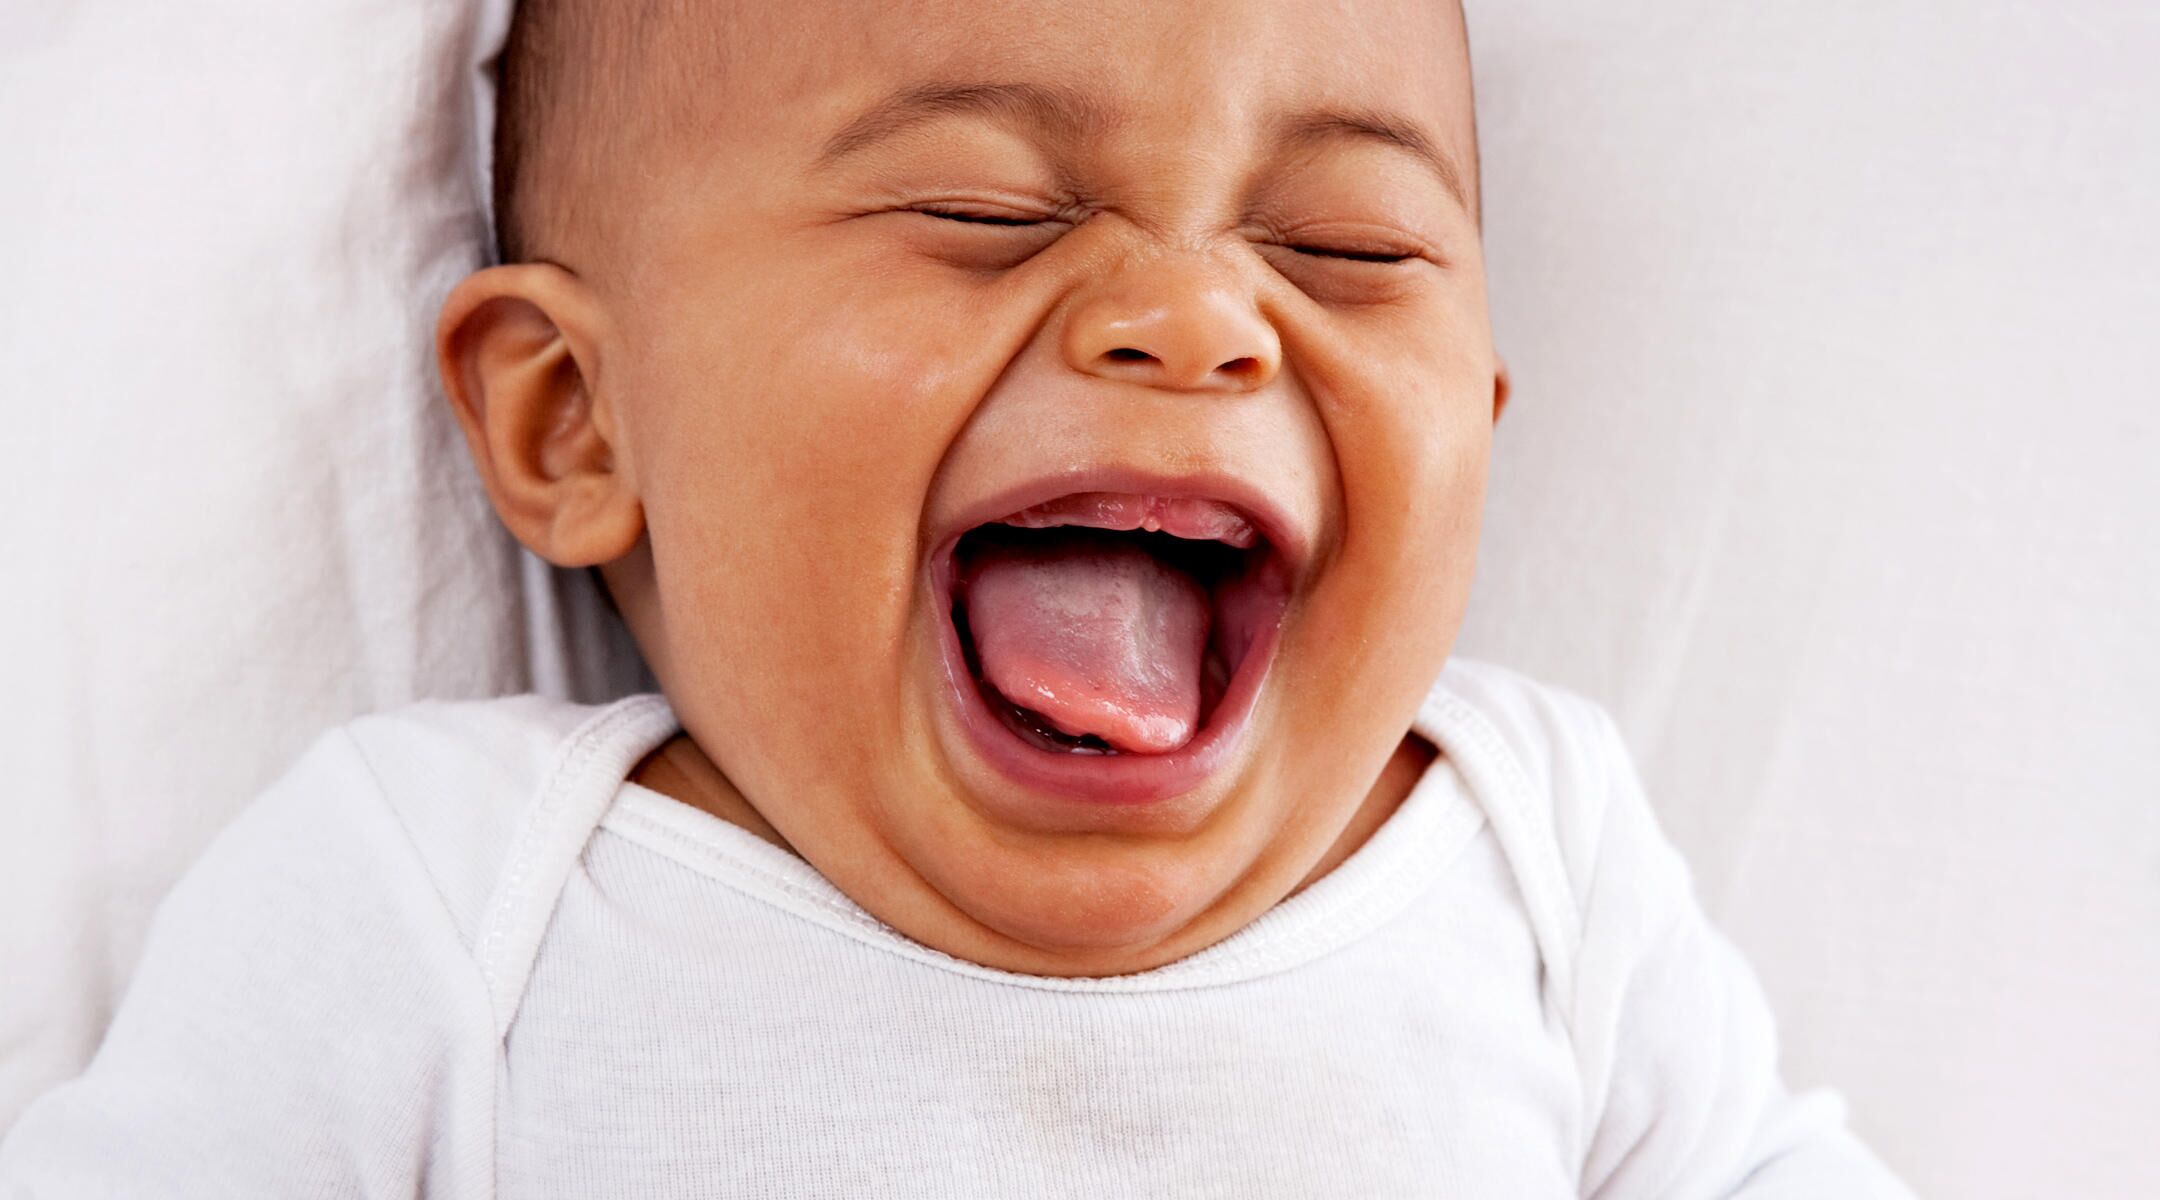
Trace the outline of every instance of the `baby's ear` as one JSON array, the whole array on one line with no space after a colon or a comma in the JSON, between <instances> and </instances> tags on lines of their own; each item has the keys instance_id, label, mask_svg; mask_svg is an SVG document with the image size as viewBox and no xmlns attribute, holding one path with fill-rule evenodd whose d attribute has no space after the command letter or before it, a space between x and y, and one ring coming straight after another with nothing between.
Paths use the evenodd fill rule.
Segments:
<instances>
[{"instance_id":1,"label":"baby's ear","mask_svg":"<svg viewBox=\"0 0 2160 1200\"><path fill-rule=\"evenodd\" d=\"M594 296L573 274L552 264L526 263L485 268L461 281L446 301L437 328L438 369L494 509L513 535L536 554L562 567L582 567L610 562L631 551L643 534L643 510L619 447L614 414L596 400L593 368L606 333L605 315Z\"/></svg>"},{"instance_id":2,"label":"baby's ear","mask_svg":"<svg viewBox=\"0 0 2160 1200\"><path fill-rule=\"evenodd\" d=\"M1500 418L1509 398L1511 387L1509 372L1505 360L1496 356L1493 397L1493 419L1496 423Z\"/></svg>"}]
</instances>

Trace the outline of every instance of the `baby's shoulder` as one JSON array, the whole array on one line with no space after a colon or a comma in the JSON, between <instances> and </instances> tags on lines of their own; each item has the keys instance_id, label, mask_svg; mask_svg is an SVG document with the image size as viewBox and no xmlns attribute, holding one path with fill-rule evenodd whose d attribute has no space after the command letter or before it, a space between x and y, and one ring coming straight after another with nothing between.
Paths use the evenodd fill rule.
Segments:
<instances>
[{"instance_id":1,"label":"baby's shoulder","mask_svg":"<svg viewBox=\"0 0 2160 1200\"><path fill-rule=\"evenodd\" d=\"M1447 715L1450 709L1467 709L1500 738L1507 752L1542 783L1557 779L1559 773L1578 767L1602 765L1585 758L1612 751L1613 720L1601 704L1567 688L1538 680L1516 670L1480 660L1452 658L1427 698L1425 715Z\"/></svg>"},{"instance_id":2,"label":"baby's shoulder","mask_svg":"<svg viewBox=\"0 0 2160 1200\"><path fill-rule=\"evenodd\" d=\"M1421 723L1438 728L1455 741L1477 743L1473 750L1504 760L1522 773L1527 790L1565 808L1584 803L1633 777L1633 766L1613 718L1601 704L1576 692L1489 662L1452 658L1421 709ZM1579 815L1556 811L1555 816Z\"/></svg>"},{"instance_id":3,"label":"baby's shoulder","mask_svg":"<svg viewBox=\"0 0 2160 1200\"><path fill-rule=\"evenodd\" d=\"M439 818L458 818L476 829L507 826L561 762L576 733L612 707L577 704L529 694L484 700L424 701L358 718L330 732L324 740L346 742L386 802L411 824L431 825Z\"/></svg>"},{"instance_id":4,"label":"baby's shoulder","mask_svg":"<svg viewBox=\"0 0 2160 1200\"><path fill-rule=\"evenodd\" d=\"M1544 883L1567 896L1567 908L1577 909L1616 812L1625 817L1643 805L1635 767L1614 720L1602 705L1578 693L1491 663L1453 658L1426 699L1419 720L1469 780L1522 872L1524 859L1540 859L1562 868Z\"/></svg>"},{"instance_id":5,"label":"baby's shoulder","mask_svg":"<svg viewBox=\"0 0 2160 1200\"><path fill-rule=\"evenodd\" d=\"M432 891L469 947L521 836L554 780L601 766L588 760L621 713L664 706L653 696L596 707L525 695L477 701L426 701L362 717L327 731L220 837L223 852L257 862L284 856L311 859L319 879L349 874L388 887L402 874Z\"/></svg>"},{"instance_id":6,"label":"baby's shoulder","mask_svg":"<svg viewBox=\"0 0 2160 1200\"><path fill-rule=\"evenodd\" d=\"M613 772L597 789L608 796L634 763L596 761L625 758L620 732L628 717L664 707L657 697L642 696L608 705L583 705L531 694L485 700L421 702L355 720L338 730L369 774L382 806L401 828L468 945L476 938L484 912L521 842L565 780Z\"/></svg>"}]
</instances>

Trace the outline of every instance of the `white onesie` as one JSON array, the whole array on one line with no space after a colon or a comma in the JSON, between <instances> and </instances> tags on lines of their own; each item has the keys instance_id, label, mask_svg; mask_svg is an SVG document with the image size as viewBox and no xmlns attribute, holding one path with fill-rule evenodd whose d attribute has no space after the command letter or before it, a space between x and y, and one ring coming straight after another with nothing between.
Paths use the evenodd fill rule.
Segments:
<instances>
[{"instance_id":1,"label":"white onesie","mask_svg":"<svg viewBox=\"0 0 2160 1200\"><path fill-rule=\"evenodd\" d=\"M1396 814L1340 868L1220 944L1142 975L1080 980L1015 975L950 958L885 928L794 855L623 777L678 726L663 698L644 695L596 710L529 698L408 708L331 732L221 837L161 908L131 990L89 1072L33 1104L0 1147L0 1197L991 1197L1904 1197L1908 1194L1844 1128L1836 1099L1782 1090L1769 1011L1746 967L1698 910L1683 863L1659 834L1610 719L1586 701L1497 669L1458 661L1441 676L1415 726L1444 752Z\"/></svg>"}]
</instances>

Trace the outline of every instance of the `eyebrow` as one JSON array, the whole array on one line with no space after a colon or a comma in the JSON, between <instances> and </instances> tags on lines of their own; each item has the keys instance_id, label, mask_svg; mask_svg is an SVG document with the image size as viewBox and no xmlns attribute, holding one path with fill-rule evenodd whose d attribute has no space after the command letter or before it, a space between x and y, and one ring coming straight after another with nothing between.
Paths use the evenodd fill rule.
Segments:
<instances>
[{"instance_id":1,"label":"eyebrow","mask_svg":"<svg viewBox=\"0 0 2160 1200\"><path fill-rule=\"evenodd\" d=\"M1343 109L1327 108L1294 114L1283 122L1277 135L1280 142L1295 145L1341 140L1366 141L1392 147L1413 155L1432 173L1466 213L1476 213L1458 163L1415 123L1388 113L1370 109Z\"/></svg>"},{"instance_id":2,"label":"eyebrow","mask_svg":"<svg viewBox=\"0 0 2160 1200\"><path fill-rule=\"evenodd\" d=\"M1048 129L1068 137L1099 132L1116 124L1115 115L1092 97L1076 90L1050 84L1006 83L925 84L897 91L857 116L829 139L816 160L819 166L827 164L932 119L957 113L1014 119Z\"/></svg>"},{"instance_id":3,"label":"eyebrow","mask_svg":"<svg viewBox=\"0 0 2160 1200\"><path fill-rule=\"evenodd\" d=\"M1051 84L1012 82L1008 83L931 83L905 88L870 106L828 139L815 161L819 168L934 119L952 115L975 115L1021 121L1072 138L1099 133L1119 124L1117 113L1083 91ZM1275 133L1277 145L1309 145L1331 141L1368 141L1406 152L1421 162L1465 212L1475 212L1461 170L1453 158L1413 121L1374 109L1321 108L1293 114L1280 122Z\"/></svg>"}]
</instances>

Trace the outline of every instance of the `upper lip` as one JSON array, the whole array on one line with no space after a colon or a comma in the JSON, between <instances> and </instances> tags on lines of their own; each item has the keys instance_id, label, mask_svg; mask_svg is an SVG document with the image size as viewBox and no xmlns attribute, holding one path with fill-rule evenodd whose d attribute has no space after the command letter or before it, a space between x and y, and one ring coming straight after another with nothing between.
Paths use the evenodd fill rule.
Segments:
<instances>
[{"instance_id":1,"label":"upper lip","mask_svg":"<svg viewBox=\"0 0 2160 1200\"><path fill-rule=\"evenodd\" d=\"M1291 579L1300 578L1312 552L1315 534L1284 505L1244 478L1217 472L1164 474L1122 467L1085 467L1044 476L1007 488L965 506L947 522L931 532L929 547L933 562L945 560L966 532L1054 500L1079 493L1119 493L1131 495L1212 500L1234 508L1254 525L1283 562Z\"/></svg>"}]
</instances>

